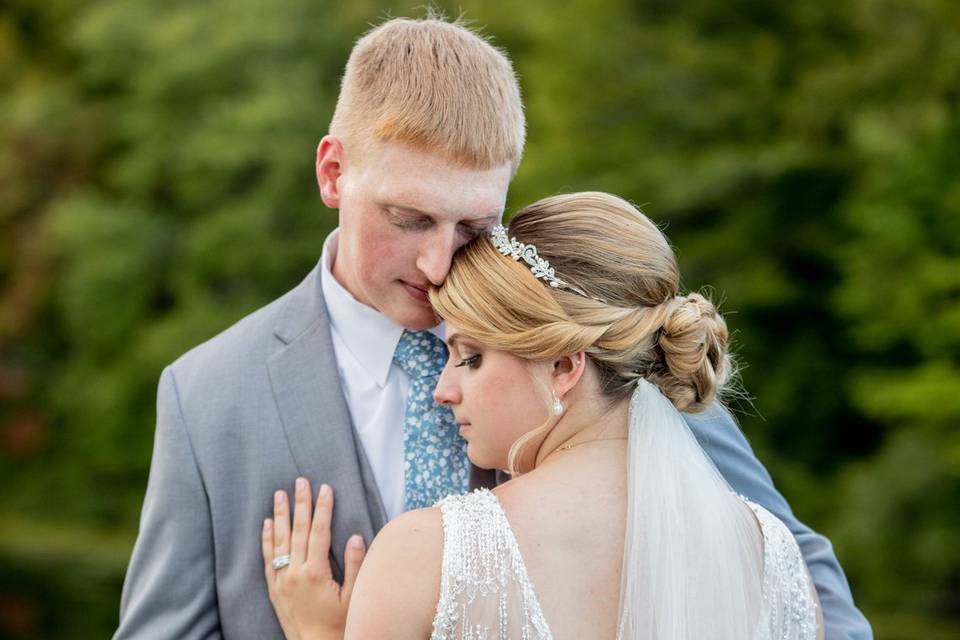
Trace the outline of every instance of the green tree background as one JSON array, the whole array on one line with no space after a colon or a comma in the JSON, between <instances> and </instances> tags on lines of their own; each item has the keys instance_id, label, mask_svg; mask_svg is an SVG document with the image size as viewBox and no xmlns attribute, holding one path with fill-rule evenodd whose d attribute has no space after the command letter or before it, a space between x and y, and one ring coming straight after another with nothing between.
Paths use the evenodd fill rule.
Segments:
<instances>
[{"instance_id":1,"label":"green tree background","mask_svg":"<svg viewBox=\"0 0 960 640\"><path fill-rule=\"evenodd\" d=\"M711 285L736 335L745 386L755 400L740 407L743 427L799 516L832 538L859 603L881 639L958 637L960 630L960 290L960 6L952 0L806 0L790 4L740 0L575 0L571 2L480 0L438 4L453 15L461 10L514 57L530 118L527 153L510 193L510 210L548 194L581 189L603 189L628 197L665 225L677 249L688 289ZM329 121L343 65L356 36L386 15L422 15L419 3L225 0L203 3L178 0L0 1L0 517L0 638L96 638L109 636L116 622L120 586L135 535L152 446L156 381L164 364L296 284L313 265L336 216L321 204L313 179L312 154Z\"/></svg>"}]
</instances>

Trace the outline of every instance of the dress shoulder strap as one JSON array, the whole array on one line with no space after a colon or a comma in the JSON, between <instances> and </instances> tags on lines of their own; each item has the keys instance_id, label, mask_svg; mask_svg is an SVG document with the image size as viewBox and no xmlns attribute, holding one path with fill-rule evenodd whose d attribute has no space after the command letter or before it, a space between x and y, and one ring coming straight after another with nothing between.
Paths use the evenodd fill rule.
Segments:
<instances>
[{"instance_id":1,"label":"dress shoulder strap","mask_svg":"<svg viewBox=\"0 0 960 640\"><path fill-rule=\"evenodd\" d=\"M814 595L814 588L798 545L794 536L782 521L758 504L745 500L746 504L753 510L760 524L763 538L763 613L760 618L761 628L757 629L759 638L774 640L815 640L817 636L817 605Z\"/></svg>"},{"instance_id":2,"label":"dress shoulder strap","mask_svg":"<svg viewBox=\"0 0 960 640\"><path fill-rule=\"evenodd\" d=\"M551 638L512 531L496 496L487 489L479 489L471 493L448 497L437 503L441 510L444 536L440 594L433 626L432 640L502 638L526 638L547 640Z\"/></svg>"}]
</instances>

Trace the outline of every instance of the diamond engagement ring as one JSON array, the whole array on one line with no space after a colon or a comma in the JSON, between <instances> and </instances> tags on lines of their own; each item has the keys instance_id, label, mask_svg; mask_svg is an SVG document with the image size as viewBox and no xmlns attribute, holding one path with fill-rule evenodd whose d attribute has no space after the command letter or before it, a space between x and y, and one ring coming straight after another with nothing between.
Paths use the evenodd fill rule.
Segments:
<instances>
[{"instance_id":1,"label":"diamond engagement ring","mask_svg":"<svg viewBox=\"0 0 960 640\"><path fill-rule=\"evenodd\" d=\"M278 570L288 566L291 560L291 555L282 555L273 559L272 564L274 569Z\"/></svg>"}]
</instances>

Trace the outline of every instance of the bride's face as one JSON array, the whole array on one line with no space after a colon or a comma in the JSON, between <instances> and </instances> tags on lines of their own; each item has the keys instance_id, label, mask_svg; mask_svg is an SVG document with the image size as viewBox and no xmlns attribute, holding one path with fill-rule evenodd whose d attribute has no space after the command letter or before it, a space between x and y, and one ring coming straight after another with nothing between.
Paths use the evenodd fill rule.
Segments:
<instances>
[{"instance_id":1,"label":"bride's face","mask_svg":"<svg viewBox=\"0 0 960 640\"><path fill-rule=\"evenodd\" d=\"M468 458L479 467L490 469L507 467L508 454L513 443L524 434L542 425L549 418L545 382L538 384L537 376L547 378L546 365L533 363L506 352L485 348L455 327L447 323L447 338L449 357L434 393L434 401L451 407L460 426L460 433L468 443Z\"/></svg>"}]
</instances>

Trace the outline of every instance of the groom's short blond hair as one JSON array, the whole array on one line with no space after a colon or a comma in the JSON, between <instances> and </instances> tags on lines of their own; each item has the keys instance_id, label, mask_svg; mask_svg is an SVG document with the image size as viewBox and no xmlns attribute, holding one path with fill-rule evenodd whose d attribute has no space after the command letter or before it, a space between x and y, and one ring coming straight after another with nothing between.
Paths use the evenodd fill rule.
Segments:
<instances>
[{"instance_id":1,"label":"groom's short blond hair","mask_svg":"<svg viewBox=\"0 0 960 640\"><path fill-rule=\"evenodd\" d=\"M347 63L336 108L330 126L330 133L341 139L347 156L360 159L373 141L406 143L419 150L440 153L458 165L473 169L487 169L511 162L515 171L522 154L525 138L525 122L519 86L511 62L505 54L459 21L449 22L432 15L424 19L392 19L372 29L356 43Z\"/></svg>"}]
</instances>

